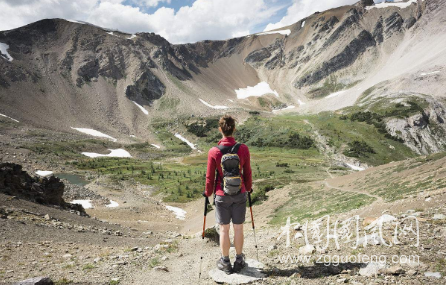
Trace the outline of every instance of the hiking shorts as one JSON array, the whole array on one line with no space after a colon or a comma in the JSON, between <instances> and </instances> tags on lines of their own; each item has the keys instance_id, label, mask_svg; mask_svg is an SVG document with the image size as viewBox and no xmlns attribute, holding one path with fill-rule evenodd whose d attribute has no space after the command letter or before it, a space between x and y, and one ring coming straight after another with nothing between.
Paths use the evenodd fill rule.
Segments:
<instances>
[{"instance_id":1,"label":"hiking shorts","mask_svg":"<svg viewBox=\"0 0 447 285\"><path fill-rule=\"evenodd\" d=\"M223 225L230 224L231 220L235 224L242 224L245 222L246 208L247 193L246 192L240 193L236 195L231 196L227 195L224 196L216 195L215 200L216 211L215 216L217 224Z\"/></svg>"}]
</instances>

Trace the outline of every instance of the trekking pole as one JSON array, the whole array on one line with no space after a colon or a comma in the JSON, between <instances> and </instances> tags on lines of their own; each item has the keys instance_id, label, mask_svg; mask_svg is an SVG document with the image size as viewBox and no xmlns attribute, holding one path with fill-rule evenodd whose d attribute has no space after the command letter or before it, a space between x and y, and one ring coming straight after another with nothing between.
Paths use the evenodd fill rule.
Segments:
<instances>
[{"instance_id":1,"label":"trekking pole","mask_svg":"<svg viewBox=\"0 0 447 285\"><path fill-rule=\"evenodd\" d=\"M206 219L207 211L207 207L209 203L209 201L208 197L205 197L204 215L203 227L202 238L203 240L205 236ZM200 264L199 279L201 278L202 262L203 258L203 254L202 254L201 253L200 260ZM203 253L203 250L202 252Z\"/></svg>"},{"instance_id":2,"label":"trekking pole","mask_svg":"<svg viewBox=\"0 0 447 285\"><path fill-rule=\"evenodd\" d=\"M252 189L251 192L248 192L249 205L250 209L252 225L252 227L254 234L255 247L256 249L257 259L259 262L258 250L256 238L255 228L253 214L252 208L252 204L251 195Z\"/></svg>"}]
</instances>

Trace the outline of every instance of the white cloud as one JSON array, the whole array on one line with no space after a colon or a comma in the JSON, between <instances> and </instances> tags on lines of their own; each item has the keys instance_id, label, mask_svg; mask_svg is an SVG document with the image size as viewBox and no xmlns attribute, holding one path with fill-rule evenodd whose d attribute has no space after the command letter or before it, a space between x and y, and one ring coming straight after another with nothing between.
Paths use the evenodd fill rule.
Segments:
<instances>
[{"instance_id":1,"label":"white cloud","mask_svg":"<svg viewBox=\"0 0 447 285\"><path fill-rule=\"evenodd\" d=\"M166 3L170 4L171 2L171 0L132 0L132 2L140 6L152 7L156 7L160 4L158 3Z\"/></svg>"},{"instance_id":2,"label":"white cloud","mask_svg":"<svg viewBox=\"0 0 447 285\"><path fill-rule=\"evenodd\" d=\"M275 29L281 28L292 24L310 15L315 12L319 11L323 11L328 9L351 4L359 1L357 0L317 0L319 1L311 0L294 0L292 5L288 8L286 14L279 22L273 23L268 24L264 30L265 31L269 31Z\"/></svg>"},{"instance_id":3,"label":"white cloud","mask_svg":"<svg viewBox=\"0 0 447 285\"><path fill-rule=\"evenodd\" d=\"M19 27L44 18L61 18L86 21L99 26L131 33L142 32L153 32L161 35L173 43L195 42L207 39L218 40L247 35L257 27L264 24L283 7L280 1L266 0L240 0L236 1L220 0L197 0L190 6L183 6L176 12L173 8L161 7L151 14L147 13L138 7L155 7L161 4L170 2L172 0L130 0L135 7L129 5L123 0L19 0L0 0L0 31ZM305 0L294 0L294 4L287 9L287 13L279 23L269 24L268 29L291 24L317 10L321 10L354 2L355 0L323 0L319 1Z\"/></svg>"},{"instance_id":4,"label":"white cloud","mask_svg":"<svg viewBox=\"0 0 447 285\"><path fill-rule=\"evenodd\" d=\"M206 39L215 40L247 35L255 26L263 23L279 10L280 6L268 7L263 1L255 0L241 0L237 1L217 0L197 0L190 6L183 6L176 12L170 8L162 7L158 9L152 14L147 14L143 12L138 8L110 3L100 3L98 7L89 15L88 21L97 25L129 32L151 31L161 35L171 42L176 43L194 42Z\"/></svg>"}]
</instances>

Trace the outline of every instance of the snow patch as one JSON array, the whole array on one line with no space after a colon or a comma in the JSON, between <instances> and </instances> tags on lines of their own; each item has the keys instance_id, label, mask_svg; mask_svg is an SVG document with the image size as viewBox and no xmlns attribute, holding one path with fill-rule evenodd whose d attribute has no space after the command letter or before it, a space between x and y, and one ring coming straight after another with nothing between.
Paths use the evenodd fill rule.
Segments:
<instances>
[{"instance_id":1,"label":"snow patch","mask_svg":"<svg viewBox=\"0 0 447 285\"><path fill-rule=\"evenodd\" d=\"M146 115L150 114L149 113L145 108L136 102L135 101L131 101L139 108L140 108L141 111Z\"/></svg>"},{"instance_id":2,"label":"snow patch","mask_svg":"<svg viewBox=\"0 0 447 285\"><path fill-rule=\"evenodd\" d=\"M194 150L196 149L195 145L179 134L177 133L176 132L175 137L176 137L187 144L190 148Z\"/></svg>"},{"instance_id":3,"label":"snow patch","mask_svg":"<svg viewBox=\"0 0 447 285\"><path fill-rule=\"evenodd\" d=\"M86 22L82 22L75 20L66 19L66 21L80 24L84 25L85 23Z\"/></svg>"},{"instance_id":4,"label":"snow patch","mask_svg":"<svg viewBox=\"0 0 447 285\"><path fill-rule=\"evenodd\" d=\"M366 10L370 10L374 8L382 8L397 7L401 9L403 9L409 7L411 4L416 3L417 3L417 0L410 0L407 2L395 2L397 1L391 2L383 2L372 6L368 6L367 5Z\"/></svg>"},{"instance_id":5,"label":"snow patch","mask_svg":"<svg viewBox=\"0 0 447 285\"><path fill-rule=\"evenodd\" d=\"M298 102L300 105L304 105L307 103L305 103L299 99L298 98Z\"/></svg>"},{"instance_id":6,"label":"snow patch","mask_svg":"<svg viewBox=\"0 0 447 285\"><path fill-rule=\"evenodd\" d=\"M420 76L425 76L435 74L440 73L440 71L432 71L434 72L425 73L421 73Z\"/></svg>"},{"instance_id":7,"label":"snow patch","mask_svg":"<svg viewBox=\"0 0 447 285\"><path fill-rule=\"evenodd\" d=\"M226 106L220 106L216 105L214 106L201 99L199 99L203 104L211 108L216 109L228 109L228 107Z\"/></svg>"},{"instance_id":8,"label":"snow patch","mask_svg":"<svg viewBox=\"0 0 447 285\"><path fill-rule=\"evenodd\" d=\"M44 177L48 176L53 174L53 171L45 171L39 170L35 172L37 175Z\"/></svg>"},{"instance_id":9,"label":"snow patch","mask_svg":"<svg viewBox=\"0 0 447 285\"><path fill-rule=\"evenodd\" d=\"M12 56L6 51L9 49L9 45L4 43L0 43L0 52L2 53L3 57L7 59L8 61L12 61L13 60Z\"/></svg>"},{"instance_id":10,"label":"snow patch","mask_svg":"<svg viewBox=\"0 0 447 285\"><path fill-rule=\"evenodd\" d=\"M109 149L111 152L108 154L102 154L87 152L82 152L83 155L93 158L100 157L119 157L123 158L128 157L132 157L130 154L130 153L123 149Z\"/></svg>"},{"instance_id":11,"label":"snow patch","mask_svg":"<svg viewBox=\"0 0 447 285\"><path fill-rule=\"evenodd\" d=\"M126 39L129 39L130 40L138 36L134 35L136 34L132 34L131 36Z\"/></svg>"},{"instance_id":12,"label":"snow patch","mask_svg":"<svg viewBox=\"0 0 447 285\"><path fill-rule=\"evenodd\" d=\"M331 94L325 97L326 98L330 98L335 97L347 91L345 90L341 90L343 91L339 91Z\"/></svg>"},{"instance_id":13,"label":"snow patch","mask_svg":"<svg viewBox=\"0 0 447 285\"><path fill-rule=\"evenodd\" d=\"M118 203L112 200L109 201L111 202L107 205L106 206L106 207L113 208L117 207L120 205Z\"/></svg>"},{"instance_id":14,"label":"snow patch","mask_svg":"<svg viewBox=\"0 0 447 285\"><path fill-rule=\"evenodd\" d=\"M93 208L93 206L91 202L93 201L91 200L74 200L69 203L74 204L78 204L82 205L84 209L89 209Z\"/></svg>"},{"instance_id":15,"label":"snow patch","mask_svg":"<svg viewBox=\"0 0 447 285\"><path fill-rule=\"evenodd\" d=\"M137 137L134 135L130 135L130 137L135 138Z\"/></svg>"},{"instance_id":16,"label":"snow patch","mask_svg":"<svg viewBox=\"0 0 447 285\"><path fill-rule=\"evenodd\" d=\"M228 99L228 101L229 101L233 103L235 102L232 100L232 99Z\"/></svg>"},{"instance_id":17,"label":"snow patch","mask_svg":"<svg viewBox=\"0 0 447 285\"><path fill-rule=\"evenodd\" d=\"M301 25L301 28L305 27L304 26L306 21L303 21Z\"/></svg>"},{"instance_id":18,"label":"snow patch","mask_svg":"<svg viewBox=\"0 0 447 285\"><path fill-rule=\"evenodd\" d=\"M20 122L19 121L8 116L0 113L0 116L11 119L12 120L16 122Z\"/></svg>"},{"instance_id":19,"label":"snow patch","mask_svg":"<svg viewBox=\"0 0 447 285\"><path fill-rule=\"evenodd\" d=\"M161 147L160 146L155 144L151 144L151 146L155 146L153 147L160 149Z\"/></svg>"},{"instance_id":20,"label":"snow patch","mask_svg":"<svg viewBox=\"0 0 447 285\"><path fill-rule=\"evenodd\" d=\"M174 213L177 219L184 220L185 220L186 214L187 212L184 210L180 208L171 206L165 205L166 208Z\"/></svg>"},{"instance_id":21,"label":"snow patch","mask_svg":"<svg viewBox=\"0 0 447 285\"><path fill-rule=\"evenodd\" d=\"M248 86L247 88L241 88L235 91L238 99L245 99L251 96L262 96L266 94L273 94L277 97L279 97L279 95L277 91L272 90L267 82L261 82L256 85L252 87Z\"/></svg>"},{"instance_id":22,"label":"snow patch","mask_svg":"<svg viewBox=\"0 0 447 285\"><path fill-rule=\"evenodd\" d=\"M290 106L288 106L284 108L278 109L276 109L272 111L273 113L289 109L292 109L296 107L292 105Z\"/></svg>"},{"instance_id":23,"label":"snow patch","mask_svg":"<svg viewBox=\"0 0 447 285\"><path fill-rule=\"evenodd\" d=\"M362 171L366 169L365 168L358 166L352 164L346 163L347 166L354 170Z\"/></svg>"},{"instance_id":24,"label":"snow patch","mask_svg":"<svg viewBox=\"0 0 447 285\"><path fill-rule=\"evenodd\" d=\"M278 33L284 35L288 35L286 36L290 35L291 31L290 29L285 29L287 30L282 30L272 31L262 32L255 35L265 35L276 34Z\"/></svg>"},{"instance_id":25,"label":"snow patch","mask_svg":"<svg viewBox=\"0 0 447 285\"><path fill-rule=\"evenodd\" d=\"M77 128L71 127L71 128L83 133L93 136L97 137L101 137L110 139L115 142L118 140L108 135L92 129L84 128Z\"/></svg>"}]
</instances>

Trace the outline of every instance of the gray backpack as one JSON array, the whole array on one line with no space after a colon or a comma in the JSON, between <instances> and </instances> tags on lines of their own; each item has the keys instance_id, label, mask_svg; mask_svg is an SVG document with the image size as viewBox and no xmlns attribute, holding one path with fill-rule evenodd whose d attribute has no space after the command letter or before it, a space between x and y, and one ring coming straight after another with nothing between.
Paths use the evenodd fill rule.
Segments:
<instances>
[{"instance_id":1,"label":"gray backpack","mask_svg":"<svg viewBox=\"0 0 447 285\"><path fill-rule=\"evenodd\" d=\"M242 182L240 160L239 156L237 154L239 148L241 144L237 143L233 146L225 146L221 145L217 146L222 154L221 165L223 174L222 181L222 188L225 194L230 196L235 195L240 193L242 186Z\"/></svg>"}]
</instances>

